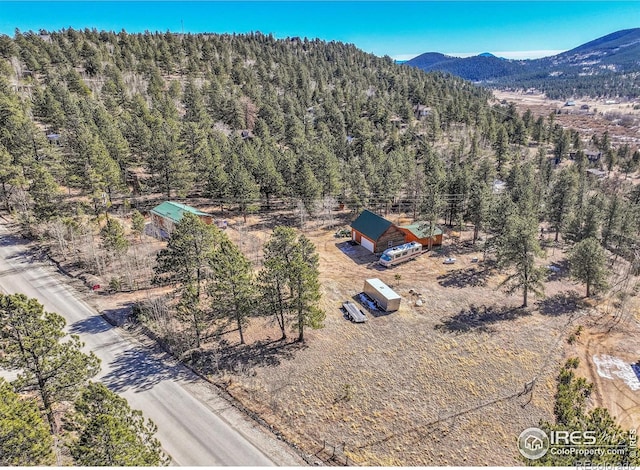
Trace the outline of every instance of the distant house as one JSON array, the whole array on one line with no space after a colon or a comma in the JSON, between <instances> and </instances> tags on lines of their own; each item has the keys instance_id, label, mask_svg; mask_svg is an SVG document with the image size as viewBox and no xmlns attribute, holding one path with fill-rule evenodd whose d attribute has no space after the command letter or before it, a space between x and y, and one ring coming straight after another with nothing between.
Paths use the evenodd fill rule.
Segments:
<instances>
[{"instance_id":1,"label":"distant house","mask_svg":"<svg viewBox=\"0 0 640 470\"><path fill-rule=\"evenodd\" d=\"M425 105L418 104L414 106L414 112L416 119L421 119L426 117L431 113L431 109Z\"/></svg>"},{"instance_id":2,"label":"distant house","mask_svg":"<svg viewBox=\"0 0 640 470\"><path fill-rule=\"evenodd\" d=\"M171 201L166 201L153 208L150 212L151 221L156 228L162 232L164 236L170 235L176 224L180 222L186 213L190 213L196 215L207 224L211 224L213 220L212 216L206 213L187 205Z\"/></svg>"},{"instance_id":3,"label":"distant house","mask_svg":"<svg viewBox=\"0 0 640 470\"><path fill-rule=\"evenodd\" d=\"M60 145L60 139L61 135L56 133L51 133L46 135L47 138L49 143L51 144Z\"/></svg>"},{"instance_id":4,"label":"distant house","mask_svg":"<svg viewBox=\"0 0 640 470\"><path fill-rule=\"evenodd\" d=\"M368 210L364 210L351 224L352 234L352 240L358 243L372 253L380 253L388 248L405 243L405 232L391 222L376 214Z\"/></svg>"},{"instance_id":5,"label":"distant house","mask_svg":"<svg viewBox=\"0 0 640 470\"><path fill-rule=\"evenodd\" d=\"M565 102L565 106L569 107L571 106L575 106L575 102L571 100Z\"/></svg>"},{"instance_id":6,"label":"distant house","mask_svg":"<svg viewBox=\"0 0 640 470\"><path fill-rule=\"evenodd\" d=\"M587 150L586 152L585 150L585 155L588 159L588 160L592 162L596 162L601 158L602 154L603 153L599 151L595 151Z\"/></svg>"},{"instance_id":7,"label":"distant house","mask_svg":"<svg viewBox=\"0 0 640 470\"><path fill-rule=\"evenodd\" d=\"M420 243L425 248L432 246L442 246L443 232L438 226L434 227L432 235L431 232L430 227L428 222L413 222L415 223L398 227L399 229L405 233L405 242L410 242L414 241ZM431 238L431 245L429 242Z\"/></svg>"}]
</instances>

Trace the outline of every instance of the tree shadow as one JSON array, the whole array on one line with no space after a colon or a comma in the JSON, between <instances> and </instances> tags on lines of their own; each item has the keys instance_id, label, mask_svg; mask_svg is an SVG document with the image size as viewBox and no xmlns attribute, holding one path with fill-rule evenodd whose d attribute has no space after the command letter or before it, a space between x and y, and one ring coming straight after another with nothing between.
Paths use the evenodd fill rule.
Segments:
<instances>
[{"instance_id":1,"label":"tree shadow","mask_svg":"<svg viewBox=\"0 0 640 470\"><path fill-rule=\"evenodd\" d=\"M95 315L90 317L80 320L70 325L69 330L69 334L96 334L104 332L112 328L112 326L101 315Z\"/></svg>"},{"instance_id":2,"label":"tree shadow","mask_svg":"<svg viewBox=\"0 0 640 470\"><path fill-rule=\"evenodd\" d=\"M446 247L443 247L442 250L447 256L452 255L467 255L473 253L477 253L482 251L482 245L478 243L474 244L470 241L464 241L464 242L452 244Z\"/></svg>"},{"instance_id":3,"label":"tree shadow","mask_svg":"<svg viewBox=\"0 0 640 470\"><path fill-rule=\"evenodd\" d=\"M549 316L556 316L573 313L580 307L580 296L576 291L572 290L571 291L561 292L553 296L538 301L538 307L541 314Z\"/></svg>"},{"instance_id":4,"label":"tree shadow","mask_svg":"<svg viewBox=\"0 0 640 470\"><path fill-rule=\"evenodd\" d=\"M493 273L495 269L491 266L486 266L482 268L473 267L461 270L456 270L437 277L439 284L444 287L464 288L469 287L485 287L489 278Z\"/></svg>"},{"instance_id":5,"label":"tree shadow","mask_svg":"<svg viewBox=\"0 0 640 470\"><path fill-rule=\"evenodd\" d=\"M550 264L546 267L550 270L547 276L547 282L552 281L557 281L565 279L569 277L569 265L568 260L562 260Z\"/></svg>"},{"instance_id":6,"label":"tree shadow","mask_svg":"<svg viewBox=\"0 0 640 470\"><path fill-rule=\"evenodd\" d=\"M18 259L23 258L25 263L30 263L46 261L48 258L47 251L43 248L39 246L29 246L30 240L20 236L11 234L0 235L0 246L9 246L16 247L18 250L13 254L7 257L9 259Z\"/></svg>"},{"instance_id":7,"label":"tree shadow","mask_svg":"<svg viewBox=\"0 0 640 470\"><path fill-rule=\"evenodd\" d=\"M193 350L185 360L189 365L205 374L217 374L225 372L235 374L253 374L256 367L277 367L282 361L292 359L297 352L307 348L306 343L289 340L259 340L249 344L231 346L228 341L223 339L219 341L217 348L210 350Z\"/></svg>"},{"instance_id":8,"label":"tree shadow","mask_svg":"<svg viewBox=\"0 0 640 470\"><path fill-rule=\"evenodd\" d=\"M26 238L10 233L0 235L0 246L13 246L26 245L30 242Z\"/></svg>"},{"instance_id":9,"label":"tree shadow","mask_svg":"<svg viewBox=\"0 0 640 470\"><path fill-rule=\"evenodd\" d=\"M532 315L527 309L520 307L510 307L478 306L472 305L468 308L451 317L445 319L439 324L435 326L435 329L457 334L473 332L483 332L490 333L495 331L494 324L505 321L511 321L520 317Z\"/></svg>"},{"instance_id":10,"label":"tree shadow","mask_svg":"<svg viewBox=\"0 0 640 470\"><path fill-rule=\"evenodd\" d=\"M138 392L147 390L164 381L194 380L194 375L185 367L179 364L171 365L167 363L168 355L163 352L156 352L138 347L121 352L114 360L107 365L110 371L100 379L107 387L116 392L123 392L129 389L133 389Z\"/></svg>"},{"instance_id":11,"label":"tree shadow","mask_svg":"<svg viewBox=\"0 0 640 470\"><path fill-rule=\"evenodd\" d=\"M116 308L103 310L102 315L105 320L112 325L117 326L122 326L128 321L132 314L133 301L120 306Z\"/></svg>"}]
</instances>

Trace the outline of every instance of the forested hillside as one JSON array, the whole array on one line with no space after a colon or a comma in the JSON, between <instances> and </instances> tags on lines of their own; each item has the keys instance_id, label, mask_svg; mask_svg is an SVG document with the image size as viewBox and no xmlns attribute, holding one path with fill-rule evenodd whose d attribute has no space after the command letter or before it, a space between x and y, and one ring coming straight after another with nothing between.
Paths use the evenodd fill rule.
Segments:
<instances>
[{"instance_id":1,"label":"forested hillside","mask_svg":"<svg viewBox=\"0 0 640 470\"><path fill-rule=\"evenodd\" d=\"M371 196L387 202L402 193L416 167L416 156L426 153L425 140L415 136L422 133L433 143L445 129L458 124L483 124L489 140L497 122L486 103L489 94L465 82L397 66L389 59L368 55L349 45L296 39L280 40L259 34L237 36L105 33L69 30L45 34L17 33L14 39L1 38L2 68L3 136L0 142L9 155L4 157L12 170L3 177L5 202L8 181L17 175L46 185L56 182L92 195L97 206L105 192L110 196L128 193L128 188L143 192L156 191L171 195L185 195L195 190L219 200L248 202L282 196L293 196L310 202L329 195L366 204ZM413 132L406 131L415 125L413 106L421 104L431 108L429 117ZM36 208L37 215L54 215L60 208L34 196L45 207Z\"/></svg>"}]
</instances>

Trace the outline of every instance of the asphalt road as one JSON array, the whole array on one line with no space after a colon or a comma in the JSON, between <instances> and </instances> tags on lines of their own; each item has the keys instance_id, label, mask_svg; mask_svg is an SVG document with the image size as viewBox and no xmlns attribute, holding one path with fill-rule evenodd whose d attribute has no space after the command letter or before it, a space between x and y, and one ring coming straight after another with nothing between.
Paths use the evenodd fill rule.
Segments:
<instances>
[{"instance_id":1,"label":"asphalt road","mask_svg":"<svg viewBox=\"0 0 640 470\"><path fill-rule=\"evenodd\" d=\"M186 368L175 363L165 354L156 352L123 336L78 296L52 267L33 261L25 254L26 248L22 239L9 234L7 228L0 223L0 289L8 293L21 293L38 299L48 311L57 312L66 318L68 332L80 335L88 350L93 350L101 360L102 371L97 379L127 399L132 408L139 409L158 426L157 436L176 466L271 466L276 464L249 440L246 434L240 432L218 413L198 400L186 389L202 380Z\"/></svg>"}]
</instances>

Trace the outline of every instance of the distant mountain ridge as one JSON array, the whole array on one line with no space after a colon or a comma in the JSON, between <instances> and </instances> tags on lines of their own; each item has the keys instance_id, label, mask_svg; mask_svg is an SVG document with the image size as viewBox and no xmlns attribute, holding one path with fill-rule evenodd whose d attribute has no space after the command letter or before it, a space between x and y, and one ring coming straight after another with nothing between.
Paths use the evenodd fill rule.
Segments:
<instances>
[{"instance_id":1,"label":"distant mountain ridge","mask_svg":"<svg viewBox=\"0 0 640 470\"><path fill-rule=\"evenodd\" d=\"M454 57L435 52L428 52L410 60L405 63L427 71L437 71L446 72L474 82L479 82L485 86L499 88L509 87L524 88L537 88L548 93L556 90L558 97L566 97L581 94L595 96L628 96L635 97L640 94L640 27L615 32L584 44L573 49L554 56L530 60L512 60L500 58L486 52L476 56L464 58ZM597 84L603 85L599 90Z\"/></svg>"}]
</instances>

